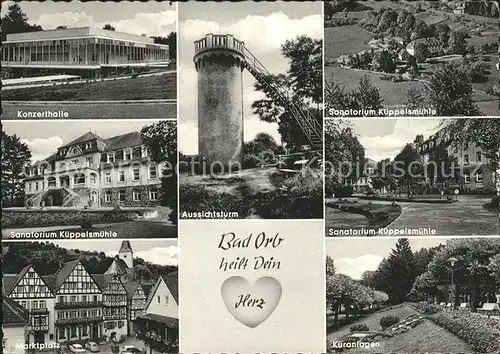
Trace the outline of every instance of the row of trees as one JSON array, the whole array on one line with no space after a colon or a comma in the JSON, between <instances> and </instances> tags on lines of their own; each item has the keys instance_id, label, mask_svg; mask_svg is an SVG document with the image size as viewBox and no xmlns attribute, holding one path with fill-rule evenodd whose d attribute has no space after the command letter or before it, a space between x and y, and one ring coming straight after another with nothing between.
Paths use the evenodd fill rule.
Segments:
<instances>
[{"instance_id":1,"label":"row of trees","mask_svg":"<svg viewBox=\"0 0 500 354\"><path fill-rule=\"evenodd\" d=\"M362 276L362 284L387 293L390 303L399 303L409 300L413 301L450 302L451 278L451 273L454 273L454 298L457 306L460 302L469 302L475 309L480 303L489 302L496 302L495 295L499 293L500 279L500 239L475 238L473 239L453 239L438 247L423 248L416 252L413 252L407 239L399 239L388 257L383 260L375 271L366 271ZM453 267L449 261L450 257L457 260Z\"/></svg>"},{"instance_id":2,"label":"row of trees","mask_svg":"<svg viewBox=\"0 0 500 354\"><path fill-rule=\"evenodd\" d=\"M495 18L498 19L499 15L499 6L498 2L492 1L472 0L474 1L466 1L465 4L464 12L471 15L475 15Z\"/></svg>"},{"instance_id":3,"label":"row of trees","mask_svg":"<svg viewBox=\"0 0 500 354\"><path fill-rule=\"evenodd\" d=\"M330 308L334 316L334 325L338 327L339 315L342 309L345 311L346 319L348 322L350 315L358 318L366 307L370 312L388 301L389 297L386 293L374 289L367 285L355 280L344 274L336 273L334 261L330 256L327 256L326 263L326 296L327 308Z\"/></svg>"}]
</instances>

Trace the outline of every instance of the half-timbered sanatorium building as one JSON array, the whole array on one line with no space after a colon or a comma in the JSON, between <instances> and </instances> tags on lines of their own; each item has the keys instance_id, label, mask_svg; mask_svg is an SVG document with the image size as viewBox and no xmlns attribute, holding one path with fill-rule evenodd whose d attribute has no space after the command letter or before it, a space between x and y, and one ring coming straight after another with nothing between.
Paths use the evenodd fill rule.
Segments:
<instances>
[{"instance_id":1,"label":"half-timbered sanatorium building","mask_svg":"<svg viewBox=\"0 0 500 354\"><path fill-rule=\"evenodd\" d=\"M93 78L122 72L126 69L135 68L144 68L154 66L164 67L170 63L169 56L169 46L154 43L154 38L89 27L83 27L23 33L7 34L7 38L2 44L2 68L8 68L11 73L11 78L37 76L55 74L71 74L89 78Z\"/></svg>"}]
</instances>

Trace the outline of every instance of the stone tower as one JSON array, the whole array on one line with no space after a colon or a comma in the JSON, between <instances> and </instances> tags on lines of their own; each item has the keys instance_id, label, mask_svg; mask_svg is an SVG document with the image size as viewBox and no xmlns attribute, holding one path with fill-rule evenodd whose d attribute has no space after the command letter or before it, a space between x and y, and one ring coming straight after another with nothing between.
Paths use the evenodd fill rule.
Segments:
<instances>
[{"instance_id":1,"label":"stone tower","mask_svg":"<svg viewBox=\"0 0 500 354\"><path fill-rule=\"evenodd\" d=\"M244 42L239 41L231 35L219 35L207 34L205 37L195 42L195 50L194 61L198 77L198 139L199 155L205 159L209 172L212 165L215 171L218 167L226 167L232 164L241 162L243 149L243 96Z\"/></svg>"},{"instance_id":2,"label":"stone tower","mask_svg":"<svg viewBox=\"0 0 500 354\"><path fill-rule=\"evenodd\" d=\"M129 268L133 268L133 252L129 241L123 241L120 248L119 253L119 258L123 260Z\"/></svg>"}]
</instances>

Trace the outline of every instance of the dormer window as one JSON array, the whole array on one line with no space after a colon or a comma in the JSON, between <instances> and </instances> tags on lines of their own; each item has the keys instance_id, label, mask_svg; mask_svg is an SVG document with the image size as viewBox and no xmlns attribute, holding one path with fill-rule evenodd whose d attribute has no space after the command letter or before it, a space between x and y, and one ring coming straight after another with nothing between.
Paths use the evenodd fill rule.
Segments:
<instances>
[{"instance_id":1,"label":"dormer window","mask_svg":"<svg viewBox=\"0 0 500 354\"><path fill-rule=\"evenodd\" d=\"M141 148L141 157L143 158L148 157L148 151L146 146L142 145Z\"/></svg>"},{"instance_id":2,"label":"dormer window","mask_svg":"<svg viewBox=\"0 0 500 354\"><path fill-rule=\"evenodd\" d=\"M87 150L92 148L92 144L93 143L89 142L85 144L85 149Z\"/></svg>"},{"instance_id":3,"label":"dormer window","mask_svg":"<svg viewBox=\"0 0 500 354\"><path fill-rule=\"evenodd\" d=\"M128 149L124 149L123 152L123 159L124 161L131 160L132 158L132 149L130 148Z\"/></svg>"},{"instance_id":4,"label":"dormer window","mask_svg":"<svg viewBox=\"0 0 500 354\"><path fill-rule=\"evenodd\" d=\"M107 162L110 163L114 163L115 161L115 154L114 152L111 152L107 153Z\"/></svg>"}]
</instances>

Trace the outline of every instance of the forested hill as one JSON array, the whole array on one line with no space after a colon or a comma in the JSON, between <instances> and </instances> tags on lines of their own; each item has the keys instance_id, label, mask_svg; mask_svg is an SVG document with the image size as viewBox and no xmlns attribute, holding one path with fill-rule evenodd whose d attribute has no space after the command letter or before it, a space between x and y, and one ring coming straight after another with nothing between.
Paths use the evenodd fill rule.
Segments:
<instances>
[{"instance_id":1,"label":"forested hill","mask_svg":"<svg viewBox=\"0 0 500 354\"><path fill-rule=\"evenodd\" d=\"M76 249L66 249L48 242L14 242L8 243L2 242L2 270L4 274L16 274L29 264L33 265L37 272L41 275L48 275L56 273L63 263L80 259L82 263L91 274L101 274L105 272L112 262L113 258L108 256L103 252L98 252L84 251ZM163 266L150 263L140 258L134 258L134 269L137 275L146 280L156 279L159 275L177 271L177 266Z\"/></svg>"}]
</instances>

